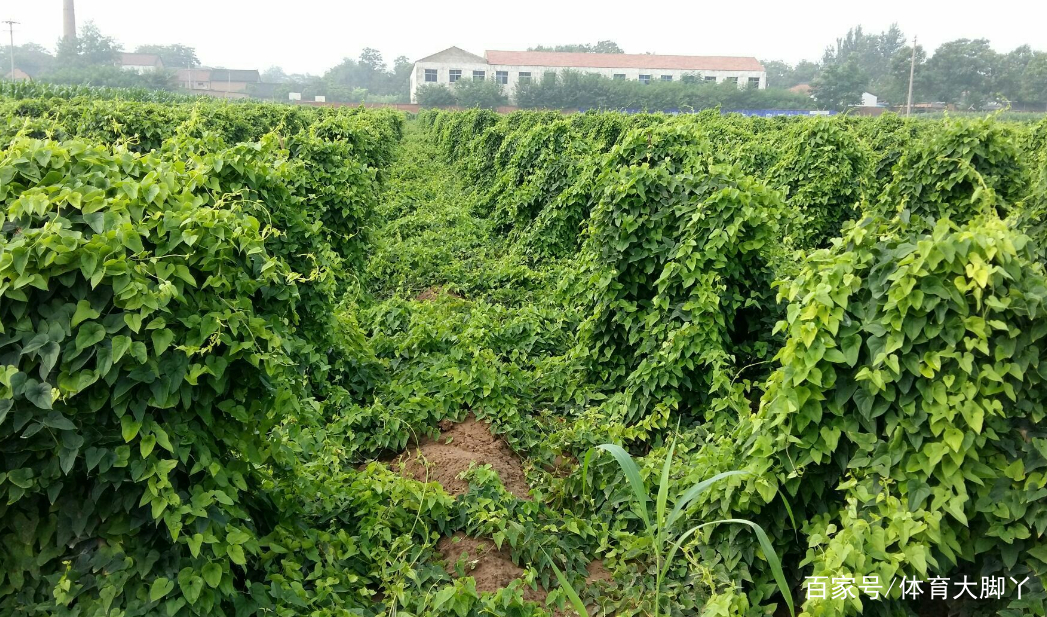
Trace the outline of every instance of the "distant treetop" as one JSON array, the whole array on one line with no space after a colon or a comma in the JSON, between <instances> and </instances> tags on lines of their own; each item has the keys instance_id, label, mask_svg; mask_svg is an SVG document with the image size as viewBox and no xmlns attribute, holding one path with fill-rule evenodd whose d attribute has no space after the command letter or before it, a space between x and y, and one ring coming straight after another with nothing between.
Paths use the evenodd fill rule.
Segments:
<instances>
[{"instance_id":1,"label":"distant treetop","mask_svg":"<svg viewBox=\"0 0 1047 617\"><path fill-rule=\"evenodd\" d=\"M615 41L605 40L593 44L573 44L549 46L540 45L535 47L530 48L526 51L562 52L585 53L593 53L624 54L625 52Z\"/></svg>"}]
</instances>

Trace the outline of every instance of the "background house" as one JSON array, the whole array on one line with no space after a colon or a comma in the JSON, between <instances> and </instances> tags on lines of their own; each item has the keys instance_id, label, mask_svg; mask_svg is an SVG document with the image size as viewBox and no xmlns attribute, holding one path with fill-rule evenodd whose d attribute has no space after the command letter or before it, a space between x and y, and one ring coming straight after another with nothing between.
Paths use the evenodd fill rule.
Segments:
<instances>
[{"instance_id":1,"label":"background house","mask_svg":"<svg viewBox=\"0 0 1047 617\"><path fill-rule=\"evenodd\" d=\"M190 94L208 95L223 98L245 98L257 94L256 89L262 86L259 70L245 70L217 69L204 67L189 69L178 69L177 74L177 81L180 87L191 92Z\"/></svg>"},{"instance_id":2,"label":"background house","mask_svg":"<svg viewBox=\"0 0 1047 617\"><path fill-rule=\"evenodd\" d=\"M481 80L494 80L506 87L506 92L514 101L517 84L540 80L544 74L568 71L599 74L609 78L649 83L653 81L679 81L689 77L717 83L728 82L737 83L739 88L749 87L763 89L767 86L766 71L759 61L752 57L698 56L640 54L617 54L490 50L479 56L456 47L452 47L416 62L410 76L411 103L417 102L417 89L424 84L450 85L462 79Z\"/></svg>"},{"instance_id":3,"label":"background house","mask_svg":"<svg viewBox=\"0 0 1047 617\"><path fill-rule=\"evenodd\" d=\"M13 71L8 71L4 76L4 80L21 81L29 81L33 78L31 76L21 69L16 67Z\"/></svg>"},{"instance_id":4,"label":"background house","mask_svg":"<svg viewBox=\"0 0 1047 617\"><path fill-rule=\"evenodd\" d=\"M125 70L132 71L141 74L160 71L164 69L164 64L160 56L155 54L139 53L131 53L121 52L117 54L117 66Z\"/></svg>"}]
</instances>

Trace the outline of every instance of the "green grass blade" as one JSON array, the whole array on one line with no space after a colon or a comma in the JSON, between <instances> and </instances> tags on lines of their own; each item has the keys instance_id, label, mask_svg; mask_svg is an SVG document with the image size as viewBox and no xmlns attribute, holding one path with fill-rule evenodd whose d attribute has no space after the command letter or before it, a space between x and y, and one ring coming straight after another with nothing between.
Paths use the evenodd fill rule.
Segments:
<instances>
[{"instance_id":1,"label":"green grass blade","mask_svg":"<svg viewBox=\"0 0 1047 617\"><path fill-rule=\"evenodd\" d=\"M667 575L674 558L679 549L690 536L703 527L710 524L694 526L693 527L681 535L673 545L667 554L663 566L662 565L661 578L664 580Z\"/></svg>"},{"instance_id":2,"label":"green grass blade","mask_svg":"<svg viewBox=\"0 0 1047 617\"><path fill-rule=\"evenodd\" d=\"M668 528L666 524L665 513L669 490L671 466L675 448L675 438L671 445L662 469L656 505L656 517L655 521L658 526L658 532L659 538L663 538Z\"/></svg>"},{"instance_id":3,"label":"green grass blade","mask_svg":"<svg viewBox=\"0 0 1047 617\"><path fill-rule=\"evenodd\" d=\"M713 484L729 476L742 475L751 473L747 471L730 471L718 474L706 480L701 481L695 484L678 499L671 514L666 524L669 529L675 523L692 501Z\"/></svg>"},{"instance_id":4,"label":"green grass blade","mask_svg":"<svg viewBox=\"0 0 1047 617\"><path fill-rule=\"evenodd\" d=\"M592 458L595 452L595 448L590 448L586 453L583 460L582 473L582 496L584 497L586 493L587 472Z\"/></svg>"},{"instance_id":5,"label":"green grass blade","mask_svg":"<svg viewBox=\"0 0 1047 617\"><path fill-rule=\"evenodd\" d=\"M580 617L589 617L588 613L578 594L562 572L554 563L549 562L556 576L561 587L564 591L573 607Z\"/></svg>"},{"instance_id":6,"label":"green grass blade","mask_svg":"<svg viewBox=\"0 0 1047 617\"><path fill-rule=\"evenodd\" d=\"M648 497L644 484L640 476L639 470L633 458L620 446L612 444L602 444L597 447L604 450L613 455L628 480L647 530L651 531L652 527L647 507Z\"/></svg>"},{"instance_id":7,"label":"green grass blade","mask_svg":"<svg viewBox=\"0 0 1047 617\"><path fill-rule=\"evenodd\" d=\"M795 609L792 597L782 569L781 563L774 548L762 527L757 523L743 519L725 519L703 524L691 529L689 533L701 528L722 523L730 523L741 524L751 527L754 531L760 545L771 568L773 576L789 609L790 615L795 617Z\"/></svg>"}]
</instances>

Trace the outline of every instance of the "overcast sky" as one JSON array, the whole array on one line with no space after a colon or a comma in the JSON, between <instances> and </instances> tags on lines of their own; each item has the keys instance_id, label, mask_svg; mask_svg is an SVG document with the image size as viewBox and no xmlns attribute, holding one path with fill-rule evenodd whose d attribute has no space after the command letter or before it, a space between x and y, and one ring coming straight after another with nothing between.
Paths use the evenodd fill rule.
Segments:
<instances>
[{"instance_id":1,"label":"overcast sky","mask_svg":"<svg viewBox=\"0 0 1047 617\"><path fill-rule=\"evenodd\" d=\"M453 45L481 55L485 49L522 50L530 46L614 40L629 53L756 56L762 60L780 59L790 62L820 58L824 48L856 24L877 33L896 21L909 38L916 33L921 44L931 47L956 38L988 38L997 51L1006 51L1025 43L1047 51L1047 0L1017 0L992 4L978 3L965 10L959 2L947 3L922 0L881 0L877 1L817 0L725 2L679 1L645 2L604 2L468 0L448 3L426 1L214 0L180 0L174 3L143 0L76 0L78 26L91 19L105 34L116 37L127 51L146 43L180 43L195 47L204 65L263 69L277 64L289 72L321 73L346 57L357 57L364 47L380 49L388 65L399 54L415 60ZM16 44L33 41L51 49L62 33L62 0L1 0L0 19L16 19Z\"/></svg>"}]
</instances>

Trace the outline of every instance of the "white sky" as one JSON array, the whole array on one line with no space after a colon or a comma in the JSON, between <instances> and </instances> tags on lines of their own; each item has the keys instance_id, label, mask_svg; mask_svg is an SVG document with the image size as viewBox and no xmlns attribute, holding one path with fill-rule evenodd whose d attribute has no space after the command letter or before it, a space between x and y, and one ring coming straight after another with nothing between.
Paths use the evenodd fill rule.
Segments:
<instances>
[{"instance_id":1,"label":"white sky","mask_svg":"<svg viewBox=\"0 0 1047 617\"><path fill-rule=\"evenodd\" d=\"M820 58L824 48L854 25L862 24L868 32L879 32L896 21L909 38L917 33L920 43L931 48L954 38L987 38L998 52L1026 43L1047 52L1047 0L1014 0L996 5L970 2L972 7L925 0L793 0L618 2L467 0L441 4L432 0L355 1L285 0L183 0L163 2L144 0L76 0L78 26L92 19L104 34L116 37L128 51L144 43L181 43L195 47L203 64L261 70L276 64L290 73L321 73L346 57L357 57L364 47L378 48L389 66L398 54L415 60L453 45L481 55L485 49L523 50L530 46L614 40L629 53L756 56L762 60L781 59L790 62ZM37 42L51 49L62 32L62 0L0 0L0 19L16 19L15 43Z\"/></svg>"}]
</instances>

